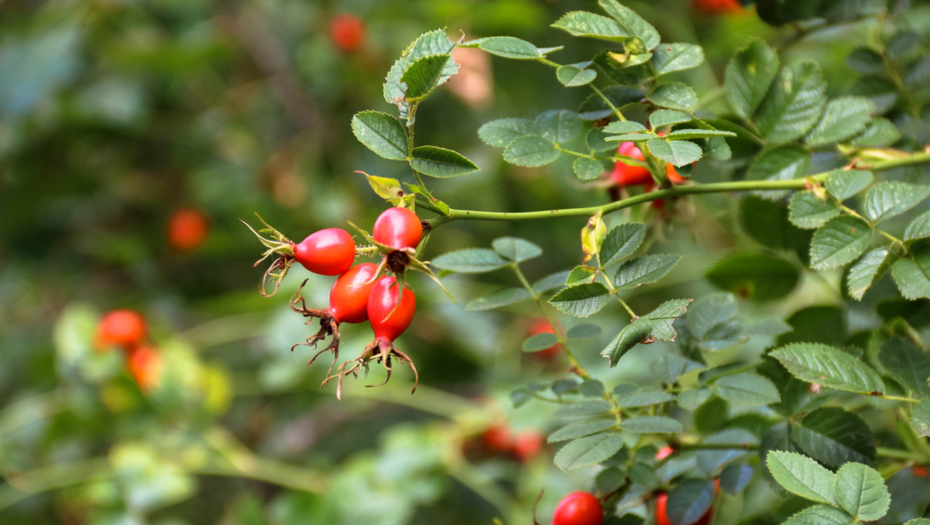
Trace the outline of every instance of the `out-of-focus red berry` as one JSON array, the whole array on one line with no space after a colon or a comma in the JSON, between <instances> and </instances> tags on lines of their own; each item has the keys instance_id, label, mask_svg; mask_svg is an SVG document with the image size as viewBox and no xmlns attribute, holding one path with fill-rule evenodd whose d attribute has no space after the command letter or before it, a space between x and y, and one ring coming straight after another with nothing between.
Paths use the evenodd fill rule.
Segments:
<instances>
[{"instance_id":1,"label":"out-of-focus red berry","mask_svg":"<svg viewBox=\"0 0 930 525\"><path fill-rule=\"evenodd\" d=\"M529 336L531 336L543 333L549 333L556 334L556 332L549 321L543 318L540 318L533 321L529 331ZM562 346L560 342L551 347L535 352L528 354L538 359L546 360L552 358L561 350Z\"/></svg>"},{"instance_id":2,"label":"out-of-focus red berry","mask_svg":"<svg viewBox=\"0 0 930 525\"><path fill-rule=\"evenodd\" d=\"M648 169L642 166L628 165L621 160L616 162L613 170L610 175L612 181L618 185L623 187L654 185L654 181ZM632 142L623 142L618 149L618 154L630 157L637 160L644 161L645 157L637 146ZM666 169L667 175L672 182L676 184L680 184L687 180L679 175L672 164L667 164ZM659 133L661 137L665 133Z\"/></svg>"},{"instance_id":3,"label":"out-of-focus red berry","mask_svg":"<svg viewBox=\"0 0 930 525\"><path fill-rule=\"evenodd\" d=\"M657 452L655 458L660 461L674 453L674 449L669 446L662 446Z\"/></svg>"},{"instance_id":4,"label":"out-of-focus red berry","mask_svg":"<svg viewBox=\"0 0 930 525\"><path fill-rule=\"evenodd\" d=\"M180 251L186 251L196 249L204 243L210 231L210 222L208 217L201 211L192 208L178 209L170 216L166 226L168 244L173 248Z\"/></svg>"},{"instance_id":5,"label":"out-of-focus red berry","mask_svg":"<svg viewBox=\"0 0 930 525\"><path fill-rule=\"evenodd\" d=\"M329 34L332 41L342 52L351 53L358 51L364 43L366 30L364 22L360 18L355 15L347 13L343 13L335 16L331 19L329 27Z\"/></svg>"},{"instance_id":6,"label":"out-of-focus red berry","mask_svg":"<svg viewBox=\"0 0 930 525\"><path fill-rule=\"evenodd\" d=\"M153 348L148 346L141 346L130 351L128 355L127 368L139 387L144 392L149 392L155 388L159 383L161 371L161 361L159 353Z\"/></svg>"},{"instance_id":7,"label":"out-of-focus red berry","mask_svg":"<svg viewBox=\"0 0 930 525\"><path fill-rule=\"evenodd\" d=\"M98 324L94 342L98 349L104 350L112 346L132 347L141 344L145 338L147 329L145 319L137 312L127 309L116 309L105 314Z\"/></svg>"},{"instance_id":8,"label":"out-of-focus red berry","mask_svg":"<svg viewBox=\"0 0 930 525\"><path fill-rule=\"evenodd\" d=\"M707 15L717 15L729 13L736 13L744 11L745 8L736 0L694 0L694 6L697 11Z\"/></svg>"},{"instance_id":9,"label":"out-of-focus red berry","mask_svg":"<svg viewBox=\"0 0 930 525\"><path fill-rule=\"evenodd\" d=\"M923 466L916 465L911 467L912 474L915 476L926 478L930 479L930 470Z\"/></svg>"},{"instance_id":10,"label":"out-of-focus red berry","mask_svg":"<svg viewBox=\"0 0 930 525\"><path fill-rule=\"evenodd\" d=\"M491 451L501 453L509 452L515 441L509 427L503 424L499 424L486 429L482 436L482 439L486 447Z\"/></svg>"},{"instance_id":11,"label":"out-of-focus red berry","mask_svg":"<svg viewBox=\"0 0 930 525\"><path fill-rule=\"evenodd\" d=\"M541 451L543 446L543 435L539 432L535 430L528 430L518 434L513 445L513 451L517 458L522 462L526 462L531 460L537 456Z\"/></svg>"}]
</instances>

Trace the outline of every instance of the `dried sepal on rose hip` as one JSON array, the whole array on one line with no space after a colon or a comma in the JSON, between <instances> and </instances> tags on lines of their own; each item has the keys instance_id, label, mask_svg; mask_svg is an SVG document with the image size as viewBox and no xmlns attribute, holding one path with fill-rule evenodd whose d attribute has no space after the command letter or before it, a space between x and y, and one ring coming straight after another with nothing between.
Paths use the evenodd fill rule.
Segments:
<instances>
[{"instance_id":1,"label":"dried sepal on rose hip","mask_svg":"<svg viewBox=\"0 0 930 525\"><path fill-rule=\"evenodd\" d=\"M315 318L320 320L320 330L304 342L296 344L291 348L292 352L297 346L304 345L316 348L317 344L331 334L333 339L328 346L315 354L307 364L312 364L318 356L328 351L333 351L333 361L327 374L329 375L338 358L340 335L338 328L341 323L357 324L368 320L367 308L370 292L375 285L378 268L374 263L362 263L351 268L337 279L330 291L329 307L322 309L307 308L306 303L300 293L307 280L303 282L290 300L291 309L311 319L305 324L312 324Z\"/></svg>"},{"instance_id":2,"label":"dried sepal on rose hip","mask_svg":"<svg viewBox=\"0 0 930 525\"><path fill-rule=\"evenodd\" d=\"M313 273L329 276L340 275L348 271L354 262L357 250L352 236L344 230L337 228L322 229L310 235L299 243L295 243L258 217L266 227L256 232L246 221L242 221L259 239L267 249L255 264L256 266L269 257L277 257L265 272L260 289L261 294L266 297L273 296L278 290L282 281L293 263L297 262ZM266 282L270 279L276 283L271 293L265 293Z\"/></svg>"},{"instance_id":3,"label":"dried sepal on rose hip","mask_svg":"<svg viewBox=\"0 0 930 525\"><path fill-rule=\"evenodd\" d=\"M379 279L370 293L367 305L367 312L375 337L359 357L342 363L335 374L330 375L322 382L324 387L331 379L337 379L337 398L341 398L342 380L349 375L358 376L358 372L363 368L367 369L370 362L374 360L383 364L387 372L387 376L384 382L378 385L365 385L370 387L386 384L390 379L392 371L392 359L408 364L414 372L415 381L412 393L415 392L418 380L418 373L412 360L405 354L396 348L393 343L411 324L416 308L416 300L414 292L404 283L399 284L394 276L387 276ZM406 288L402 293L401 288Z\"/></svg>"}]
</instances>

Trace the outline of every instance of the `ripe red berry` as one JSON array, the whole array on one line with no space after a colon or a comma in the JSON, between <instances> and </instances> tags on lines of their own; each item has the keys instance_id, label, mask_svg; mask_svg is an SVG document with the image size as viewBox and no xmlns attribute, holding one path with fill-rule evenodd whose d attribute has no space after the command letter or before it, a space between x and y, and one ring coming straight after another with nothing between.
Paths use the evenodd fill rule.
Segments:
<instances>
[{"instance_id":1,"label":"ripe red berry","mask_svg":"<svg viewBox=\"0 0 930 525\"><path fill-rule=\"evenodd\" d=\"M346 53L352 53L360 49L364 41L365 35L365 26L363 21L358 17L352 14L344 13L335 16L331 19L329 27L329 34L332 41L340 50Z\"/></svg>"},{"instance_id":2,"label":"ripe red berry","mask_svg":"<svg viewBox=\"0 0 930 525\"><path fill-rule=\"evenodd\" d=\"M550 333L555 334L556 332L550 322L546 319L540 318L541 319L536 319L530 327L529 334L531 336L543 333ZM561 350L562 346L559 342L553 346L537 352L528 354L536 358L545 360L553 357Z\"/></svg>"},{"instance_id":3,"label":"ripe red berry","mask_svg":"<svg viewBox=\"0 0 930 525\"><path fill-rule=\"evenodd\" d=\"M367 307L368 314L376 339L381 341L392 342L408 328L412 321L416 307L416 299L413 291L408 288L403 291L402 298L398 299L400 295L400 290L394 277L382 277L371 290Z\"/></svg>"},{"instance_id":4,"label":"ripe red berry","mask_svg":"<svg viewBox=\"0 0 930 525\"><path fill-rule=\"evenodd\" d=\"M160 356L154 348L147 346L142 346L132 350L128 355L127 367L129 371L142 391L146 392L150 391L157 386L160 378L161 368L161 361Z\"/></svg>"},{"instance_id":5,"label":"ripe red berry","mask_svg":"<svg viewBox=\"0 0 930 525\"><path fill-rule=\"evenodd\" d=\"M541 451L543 447L543 437L540 432L533 430L518 433L513 446L513 452L521 462L526 462L536 457Z\"/></svg>"},{"instance_id":6,"label":"ripe red berry","mask_svg":"<svg viewBox=\"0 0 930 525\"><path fill-rule=\"evenodd\" d=\"M666 458L671 455L674 451L673 447L667 446L663 446L657 451L656 456L656 460L660 461Z\"/></svg>"},{"instance_id":7,"label":"ripe red berry","mask_svg":"<svg viewBox=\"0 0 930 525\"><path fill-rule=\"evenodd\" d=\"M329 310L337 323L360 323L368 320L368 302L371 290L376 284L374 278L378 270L378 265L371 263L364 263L353 267L339 277L331 289Z\"/></svg>"},{"instance_id":8,"label":"ripe red berry","mask_svg":"<svg viewBox=\"0 0 930 525\"><path fill-rule=\"evenodd\" d=\"M618 185L623 186L646 186L655 183L648 169L641 166L629 165L621 161L617 161L610 175L612 181ZM645 157L637 146L632 142L623 142L618 149L618 153L632 158L637 160L644 161ZM680 177L672 164L666 164L666 171L667 175L672 182L676 184L680 184L684 182L684 178ZM661 137L665 133L659 133Z\"/></svg>"},{"instance_id":9,"label":"ripe red berry","mask_svg":"<svg viewBox=\"0 0 930 525\"><path fill-rule=\"evenodd\" d=\"M315 232L298 244L293 245L294 259L311 272L322 275L331 276L343 274L351 267L355 257L355 245L352 236L344 230L336 228L329 228Z\"/></svg>"},{"instance_id":10,"label":"ripe red berry","mask_svg":"<svg viewBox=\"0 0 930 525\"><path fill-rule=\"evenodd\" d=\"M694 7L700 12L707 15L715 15L740 12L744 10L744 7L736 0L694 0Z\"/></svg>"},{"instance_id":11,"label":"ripe red berry","mask_svg":"<svg viewBox=\"0 0 930 525\"><path fill-rule=\"evenodd\" d=\"M104 349L110 346L117 345L125 347L131 347L140 344L145 338L147 329L145 319L136 311L125 309L118 309L107 313L99 322L95 337L95 342L98 348Z\"/></svg>"},{"instance_id":12,"label":"ripe red berry","mask_svg":"<svg viewBox=\"0 0 930 525\"><path fill-rule=\"evenodd\" d=\"M509 427L503 424L498 424L485 430L482 436L482 439L486 447L493 452L502 453L508 452L514 444L514 439Z\"/></svg>"},{"instance_id":13,"label":"ripe red berry","mask_svg":"<svg viewBox=\"0 0 930 525\"><path fill-rule=\"evenodd\" d=\"M423 230L420 220L414 212L406 208L394 207L383 211L375 222L372 236L378 242L396 250L408 248L416 248L420 242Z\"/></svg>"},{"instance_id":14,"label":"ripe red berry","mask_svg":"<svg viewBox=\"0 0 930 525\"><path fill-rule=\"evenodd\" d=\"M600 525L603 521L603 509L599 500L591 494L586 492L574 492L563 498L556 508L554 513L552 525Z\"/></svg>"},{"instance_id":15,"label":"ripe red berry","mask_svg":"<svg viewBox=\"0 0 930 525\"><path fill-rule=\"evenodd\" d=\"M208 217L202 212L196 209L187 208L175 211L170 217L166 226L166 231L168 243L172 248L182 251L192 250L202 245L209 233L210 225Z\"/></svg>"}]
</instances>

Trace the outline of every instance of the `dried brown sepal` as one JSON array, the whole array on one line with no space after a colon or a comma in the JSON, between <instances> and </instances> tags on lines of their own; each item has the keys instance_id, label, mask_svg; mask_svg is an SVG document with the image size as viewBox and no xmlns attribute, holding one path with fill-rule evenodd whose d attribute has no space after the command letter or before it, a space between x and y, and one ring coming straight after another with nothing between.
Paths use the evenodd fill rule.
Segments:
<instances>
[{"instance_id":1,"label":"dried brown sepal","mask_svg":"<svg viewBox=\"0 0 930 525\"><path fill-rule=\"evenodd\" d=\"M382 386L390 380L392 372L392 359L409 364L415 376L415 382L411 394L415 393L418 382L418 373L414 363L407 355L397 349L392 343L382 339L376 339L368 345L359 357L342 363L335 374L328 375L321 385L321 388L327 385L330 380L337 379L337 398L341 400L341 392L343 379L349 375L358 378L358 372L363 368L367 371L370 361L376 361L384 366L388 374L383 382L376 385L366 385L366 387L373 387Z\"/></svg>"},{"instance_id":2,"label":"dried brown sepal","mask_svg":"<svg viewBox=\"0 0 930 525\"><path fill-rule=\"evenodd\" d=\"M305 280L292 297L289 302L291 309L310 319L304 324L311 325L315 319L319 319L320 327L319 331L302 342L296 344L291 347L291 352L298 346L308 346L316 349L318 343L331 334L332 339L329 345L315 354L308 363L309 366L322 354L329 351L333 351L333 360L327 373L329 377L337 361L340 342L339 324L329 309L312 309L307 307L304 299L299 293L309 280Z\"/></svg>"}]
</instances>

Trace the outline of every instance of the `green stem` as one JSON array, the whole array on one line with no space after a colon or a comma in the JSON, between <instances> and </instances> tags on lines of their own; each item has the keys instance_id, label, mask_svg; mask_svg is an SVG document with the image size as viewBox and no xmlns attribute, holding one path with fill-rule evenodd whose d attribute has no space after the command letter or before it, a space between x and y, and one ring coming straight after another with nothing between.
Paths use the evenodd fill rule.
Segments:
<instances>
[{"instance_id":1,"label":"green stem","mask_svg":"<svg viewBox=\"0 0 930 525\"><path fill-rule=\"evenodd\" d=\"M878 457L908 460L919 462L923 462L927 460L927 458L921 454L909 451L882 447L876 447L876 453Z\"/></svg>"},{"instance_id":2,"label":"green stem","mask_svg":"<svg viewBox=\"0 0 930 525\"><path fill-rule=\"evenodd\" d=\"M636 319L638 317L632 309L630 308L626 302L622 300L619 296L614 293L614 297L616 297L619 302L624 309L628 312L632 319Z\"/></svg>"},{"instance_id":3,"label":"green stem","mask_svg":"<svg viewBox=\"0 0 930 525\"><path fill-rule=\"evenodd\" d=\"M884 394L877 396L883 399L895 401L901 401L911 403L919 403L920 400L912 398L900 396L896 396Z\"/></svg>"},{"instance_id":4,"label":"green stem","mask_svg":"<svg viewBox=\"0 0 930 525\"><path fill-rule=\"evenodd\" d=\"M601 98L610 108L614 113L620 121L626 121L626 119L616 106L615 107L610 99L598 88L593 84L588 84Z\"/></svg>"}]
</instances>

